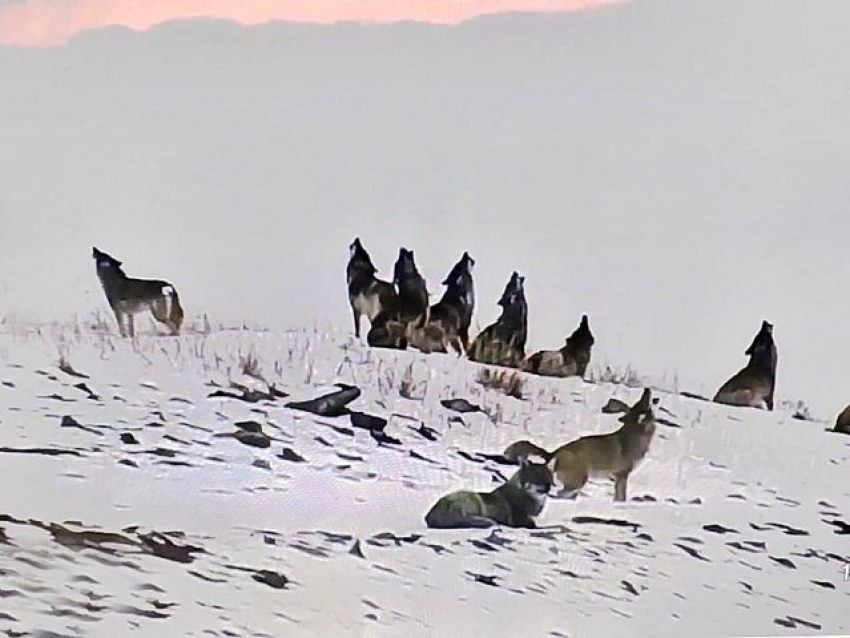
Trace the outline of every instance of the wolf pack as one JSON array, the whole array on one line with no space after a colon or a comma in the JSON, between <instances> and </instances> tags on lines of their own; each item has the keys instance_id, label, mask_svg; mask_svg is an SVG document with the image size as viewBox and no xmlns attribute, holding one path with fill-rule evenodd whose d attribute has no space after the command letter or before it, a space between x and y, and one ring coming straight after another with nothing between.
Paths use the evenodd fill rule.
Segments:
<instances>
[{"instance_id":1,"label":"wolf pack","mask_svg":"<svg viewBox=\"0 0 850 638\"><path fill-rule=\"evenodd\" d=\"M413 349L426 353L454 353L480 364L533 375L561 378L585 376L595 341L587 314L583 314L561 348L527 354L528 310L524 287L525 277L514 270L496 304L500 309L498 318L471 339L470 331L476 304L474 277L475 259L465 251L442 282L443 293L433 306L427 284L417 267L413 250L400 247L391 282L383 279L359 237L351 242L345 277L356 338L360 340L364 315L369 324L365 342L372 348ZM496 526L535 527L534 519L542 512L546 497L574 498L589 479L613 479L615 501L626 501L628 478L648 453L655 429L653 406L658 403L648 387L633 406L621 405L618 429L607 434L583 436L550 451L524 439L508 446L501 458L520 467L507 481L491 492L457 491L441 497L426 514L425 523L431 528L484 527ZM185 314L175 287L168 281L131 278L123 271L122 262L93 246L96 272L122 337L135 337L134 316L147 311L173 335L179 335ZM764 321L744 354L749 360L716 391L713 402L772 411L778 358L771 322ZM834 431L850 433L850 405L837 418Z\"/></svg>"}]
</instances>

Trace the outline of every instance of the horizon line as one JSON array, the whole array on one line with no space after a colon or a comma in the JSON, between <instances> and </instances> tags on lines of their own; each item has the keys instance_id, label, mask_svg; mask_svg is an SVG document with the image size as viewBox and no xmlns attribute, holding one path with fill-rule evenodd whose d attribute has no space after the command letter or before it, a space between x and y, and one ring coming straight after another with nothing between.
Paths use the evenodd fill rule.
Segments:
<instances>
[{"instance_id":1,"label":"horizon line","mask_svg":"<svg viewBox=\"0 0 850 638\"><path fill-rule=\"evenodd\" d=\"M24 0L19 3L0 8L0 46L14 48L50 48L66 46L82 33L118 27L141 33L167 23L203 19L229 21L246 28L282 22L328 26L351 24L364 25L388 25L411 22L447 26L456 26L479 18L503 14L556 14L582 12L625 3L630 0L362 0L356 3L338 0L328 0L305 6L297 0L256 0L249 5L241 0L151 0L142 8L128 4L123 0L70 0L61 4L50 0Z\"/></svg>"}]
</instances>

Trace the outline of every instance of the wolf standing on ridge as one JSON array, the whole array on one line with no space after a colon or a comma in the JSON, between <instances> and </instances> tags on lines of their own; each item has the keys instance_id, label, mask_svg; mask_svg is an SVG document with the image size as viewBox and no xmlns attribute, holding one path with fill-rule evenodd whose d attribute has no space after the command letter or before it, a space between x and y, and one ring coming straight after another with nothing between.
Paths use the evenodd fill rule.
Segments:
<instances>
[{"instance_id":1,"label":"wolf standing on ridge","mask_svg":"<svg viewBox=\"0 0 850 638\"><path fill-rule=\"evenodd\" d=\"M651 389L645 388L640 399L619 420L624 424L617 430L609 434L584 436L558 448L549 455L552 471L560 483L564 494L575 493L583 487L589 478L614 478L614 501L626 501L628 477L646 455L655 431L655 419L652 409Z\"/></svg>"},{"instance_id":2,"label":"wolf standing on ridge","mask_svg":"<svg viewBox=\"0 0 850 638\"><path fill-rule=\"evenodd\" d=\"M134 322L134 315L143 311L150 310L155 320L167 326L173 335L179 334L184 315L177 292L172 284L166 281L129 278L121 268L122 263L108 254L93 247L92 255L96 263L96 271L108 302L116 317L121 337L135 337Z\"/></svg>"},{"instance_id":3,"label":"wolf standing on ridge","mask_svg":"<svg viewBox=\"0 0 850 638\"><path fill-rule=\"evenodd\" d=\"M428 322L424 327L418 327L409 323L407 334L409 345L424 352L447 352L450 345L460 354L467 351L469 347L469 329L474 309L475 300L472 273L476 261L465 251L461 258L453 267L443 282L446 288L441 300L430 308Z\"/></svg>"},{"instance_id":4,"label":"wolf standing on ridge","mask_svg":"<svg viewBox=\"0 0 850 638\"><path fill-rule=\"evenodd\" d=\"M626 501L628 477L647 454L655 429L655 423L652 405L656 400L652 400L650 388L645 388L639 400L619 420L623 425L617 430L608 434L583 436L550 452L527 440L516 441L507 447L503 454L508 461L522 464L530 461L532 457L538 457L549 466L561 485L561 493L570 496L578 492L590 478L613 478L615 482L614 501Z\"/></svg>"},{"instance_id":5,"label":"wolf standing on ridge","mask_svg":"<svg viewBox=\"0 0 850 638\"><path fill-rule=\"evenodd\" d=\"M774 407L774 390L778 358L777 349L772 335L773 325L763 320L760 330L745 353L750 359L746 366L724 383L713 398L713 402L743 407L754 407L771 411Z\"/></svg>"},{"instance_id":6,"label":"wolf standing on ridge","mask_svg":"<svg viewBox=\"0 0 850 638\"><path fill-rule=\"evenodd\" d=\"M527 338L527 322L528 308L524 293L524 278L514 271L498 303L502 308L502 312L497 321L484 329L473 341L468 354L470 360L478 362L509 367L519 367L525 356L525 346Z\"/></svg>"},{"instance_id":7,"label":"wolf standing on ridge","mask_svg":"<svg viewBox=\"0 0 850 638\"><path fill-rule=\"evenodd\" d=\"M556 351L542 350L528 357L523 363L521 369L526 372L542 376L556 377L583 376L590 361L591 349L595 341L593 335L590 330L587 315L582 315L580 323L574 332L566 339L564 347Z\"/></svg>"},{"instance_id":8,"label":"wolf standing on ridge","mask_svg":"<svg viewBox=\"0 0 850 638\"><path fill-rule=\"evenodd\" d=\"M426 325L429 314L429 296L425 280L420 274L416 266L413 251L401 247L394 268L394 284L397 288L397 292L375 318L367 336L369 346L402 349L406 349L408 344L409 325L413 324L420 329Z\"/></svg>"},{"instance_id":9,"label":"wolf standing on ridge","mask_svg":"<svg viewBox=\"0 0 850 638\"><path fill-rule=\"evenodd\" d=\"M460 260L456 263L443 282L446 289L440 301L431 308L431 320L442 324L447 327L447 332L455 332L459 337L464 350L469 350L469 330L475 306L475 298L473 278L473 269L476 261L465 251Z\"/></svg>"},{"instance_id":10,"label":"wolf standing on ridge","mask_svg":"<svg viewBox=\"0 0 850 638\"><path fill-rule=\"evenodd\" d=\"M347 277L348 295L353 314L356 338L360 339L360 330L361 316L365 314L371 325L380 312L391 303L396 294L393 284L389 282L381 280L376 277L377 270L372 261L370 256L357 236L349 246L350 257L347 267Z\"/></svg>"}]
</instances>

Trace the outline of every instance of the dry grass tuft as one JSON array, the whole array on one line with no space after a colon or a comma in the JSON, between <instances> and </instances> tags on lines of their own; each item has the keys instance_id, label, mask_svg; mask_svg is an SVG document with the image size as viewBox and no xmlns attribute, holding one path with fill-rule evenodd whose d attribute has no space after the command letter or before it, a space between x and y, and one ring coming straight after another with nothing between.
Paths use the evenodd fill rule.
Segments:
<instances>
[{"instance_id":1,"label":"dry grass tuft","mask_svg":"<svg viewBox=\"0 0 850 638\"><path fill-rule=\"evenodd\" d=\"M240 352L239 357L239 367L243 375L250 377L265 383L265 380L260 367L259 361L255 353L249 352L244 355Z\"/></svg>"},{"instance_id":2,"label":"dry grass tuft","mask_svg":"<svg viewBox=\"0 0 850 638\"><path fill-rule=\"evenodd\" d=\"M484 367L480 371L477 377L477 382L484 387L502 392L509 396L522 400L523 398L524 379L518 371L504 370L498 370Z\"/></svg>"},{"instance_id":3,"label":"dry grass tuft","mask_svg":"<svg viewBox=\"0 0 850 638\"><path fill-rule=\"evenodd\" d=\"M800 400L796 401L781 401L779 408L786 409L792 412L792 418L796 420L807 421L815 421L816 419L812 416L811 411L808 405L806 405L804 401Z\"/></svg>"},{"instance_id":4,"label":"dry grass tuft","mask_svg":"<svg viewBox=\"0 0 850 638\"><path fill-rule=\"evenodd\" d=\"M623 370L615 370L610 366L606 366L600 373L597 369L592 369L587 376L587 381L595 384L610 383L620 385L624 385L630 388L639 388L643 386L644 382L640 375L635 370L628 366Z\"/></svg>"},{"instance_id":5,"label":"dry grass tuft","mask_svg":"<svg viewBox=\"0 0 850 638\"><path fill-rule=\"evenodd\" d=\"M399 395L410 400L422 401L425 397L426 383L422 381L416 381L414 374L414 365L412 361L404 370L399 386Z\"/></svg>"}]
</instances>

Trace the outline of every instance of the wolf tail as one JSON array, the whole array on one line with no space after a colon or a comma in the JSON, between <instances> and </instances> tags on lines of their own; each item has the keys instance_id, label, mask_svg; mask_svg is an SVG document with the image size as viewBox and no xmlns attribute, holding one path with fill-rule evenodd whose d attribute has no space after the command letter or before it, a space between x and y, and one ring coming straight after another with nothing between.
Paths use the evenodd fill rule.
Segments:
<instances>
[{"instance_id":1,"label":"wolf tail","mask_svg":"<svg viewBox=\"0 0 850 638\"><path fill-rule=\"evenodd\" d=\"M184 312L177 291L171 284L163 286L162 292L166 302L166 319L169 326L174 334L178 334L184 318Z\"/></svg>"},{"instance_id":2,"label":"wolf tail","mask_svg":"<svg viewBox=\"0 0 850 638\"><path fill-rule=\"evenodd\" d=\"M529 457L534 456L538 457L547 463L552 459L553 453L548 451L537 445L527 440L522 440L510 445L505 451L504 456L510 460L517 462L521 465L531 462Z\"/></svg>"}]
</instances>

